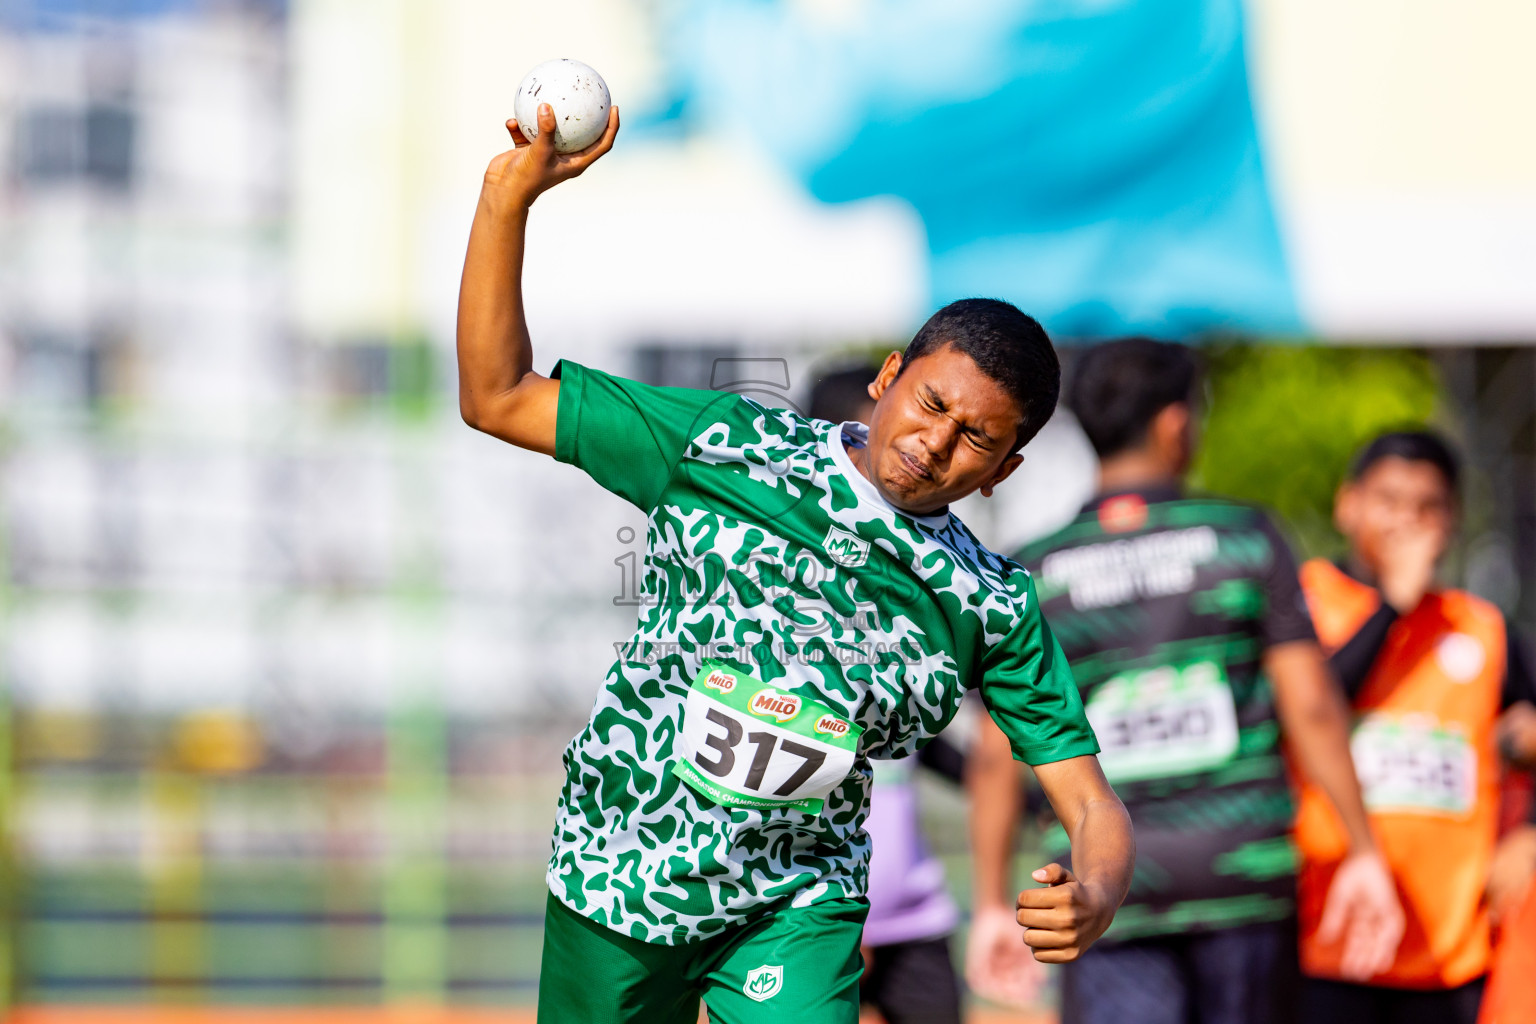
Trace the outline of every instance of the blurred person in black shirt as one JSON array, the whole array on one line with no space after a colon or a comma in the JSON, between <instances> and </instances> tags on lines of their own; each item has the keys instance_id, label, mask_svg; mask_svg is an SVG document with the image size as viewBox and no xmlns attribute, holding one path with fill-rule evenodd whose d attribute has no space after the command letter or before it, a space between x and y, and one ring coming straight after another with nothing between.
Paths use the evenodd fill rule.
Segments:
<instances>
[{"instance_id":1,"label":"blurred person in black shirt","mask_svg":"<svg viewBox=\"0 0 1536 1024\"><path fill-rule=\"evenodd\" d=\"M1297 981L1294 852L1288 836L1294 809L1280 744L1283 733L1301 771L1318 783L1347 825L1350 853L1330 892L1330 925L1348 940L1351 970L1362 979L1389 963L1403 931L1402 912L1368 826L1348 746L1348 712L1307 617L1291 552L1263 509L1183 491L1196 439L1198 364L1185 346L1134 338L1097 345L1081 355L1066 399L1100 458L1099 491L1070 525L1014 555L1033 572L1043 612L1069 660L1100 744L1102 767L1132 816L1138 855L1131 891L1106 935L1063 973L1063 1024L1268 1024L1288 1021ZM966 972L979 991L1004 985L1009 974L1029 969L1007 894L1020 778L1001 733L984 722L970 770L977 896ZM1059 825L1047 834L1047 855L1066 854Z\"/></svg>"}]
</instances>

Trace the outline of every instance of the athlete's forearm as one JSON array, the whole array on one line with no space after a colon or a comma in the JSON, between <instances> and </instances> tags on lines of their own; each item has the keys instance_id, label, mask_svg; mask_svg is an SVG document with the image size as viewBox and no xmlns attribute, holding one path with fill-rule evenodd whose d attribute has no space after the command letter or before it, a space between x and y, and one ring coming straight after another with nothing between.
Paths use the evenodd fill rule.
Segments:
<instances>
[{"instance_id":1,"label":"athlete's forearm","mask_svg":"<svg viewBox=\"0 0 1536 1024\"><path fill-rule=\"evenodd\" d=\"M1363 852L1375 849L1375 845L1348 745L1347 720L1341 715L1328 725L1309 731L1309 738L1291 744L1300 769L1319 786L1332 804L1348 836L1352 852Z\"/></svg>"},{"instance_id":2,"label":"athlete's forearm","mask_svg":"<svg viewBox=\"0 0 1536 1024\"><path fill-rule=\"evenodd\" d=\"M553 146L556 123L552 108L546 102L537 109L539 129L531 144L515 121L506 122L516 148L493 157L486 172L471 229L461 284L457 331L461 413L468 424L523 448L548 454L555 454L560 383L532 372L532 349L524 311L521 279L529 208L539 194L558 183L578 175L611 148L619 126L617 107L609 107L607 128L600 141L576 154L558 154Z\"/></svg>"},{"instance_id":3,"label":"athlete's forearm","mask_svg":"<svg viewBox=\"0 0 1536 1024\"><path fill-rule=\"evenodd\" d=\"M1133 828L1123 803L1112 794L1090 798L1083 804L1074 820L1062 820L1071 843L1073 873L1085 887L1096 892L1103 904L1113 909L1118 907L1128 893L1134 869L1135 849Z\"/></svg>"},{"instance_id":4,"label":"athlete's forearm","mask_svg":"<svg viewBox=\"0 0 1536 1024\"><path fill-rule=\"evenodd\" d=\"M988 715L982 715L975 745L966 760L965 779L970 802L970 832L973 860L973 904L978 909L997 906L1012 912L1015 896L1012 885L1011 872L1021 799L1020 769L1013 759L1007 738Z\"/></svg>"},{"instance_id":5,"label":"athlete's forearm","mask_svg":"<svg viewBox=\"0 0 1536 1024\"><path fill-rule=\"evenodd\" d=\"M1035 773L1070 839L1073 871L1067 875L1058 863L1034 871L1031 877L1054 891L1028 889L1018 894L1019 922L1027 927L1025 942L1037 948L1036 958L1060 963L1077 957L1105 932L1129 890L1135 864L1135 840L1130 816L1104 776L1096 757L1085 755L1036 766ZM1057 930L1051 915L1039 911L1064 906L1073 908L1068 933L1036 935L1034 929Z\"/></svg>"},{"instance_id":6,"label":"athlete's forearm","mask_svg":"<svg viewBox=\"0 0 1536 1024\"><path fill-rule=\"evenodd\" d=\"M1274 685L1278 718L1299 769L1320 787L1335 808L1355 853L1374 850L1375 846L1349 746L1350 714L1339 687L1333 680L1317 644L1296 641L1266 651L1264 666Z\"/></svg>"},{"instance_id":7,"label":"athlete's forearm","mask_svg":"<svg viewBox=\"0 0 1536 1024\"><path fill-rule=\"evenodd\" d=\"M528 208L526 202L489 182L482 188L471 229L459 295L457 339L461 413L469 424L479 426L498 399L508 394L532 367L532 348L524 311L521 279L523 266Z\"/></svg>"}]
</instances>

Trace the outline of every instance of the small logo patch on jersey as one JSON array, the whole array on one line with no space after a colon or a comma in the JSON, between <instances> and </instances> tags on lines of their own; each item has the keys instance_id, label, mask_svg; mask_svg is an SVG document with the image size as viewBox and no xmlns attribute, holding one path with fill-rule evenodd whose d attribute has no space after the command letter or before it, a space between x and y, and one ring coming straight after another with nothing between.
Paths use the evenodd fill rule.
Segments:
<instances>
[{"instance_id":1,"label":"small logo patch on jersey","mask_svg":"<svg viewBox=\"0 0 1536 1024\"><path fill-rule=\"evenodd\" d=\"M743 989L744 994L755 1001L762 1002L775 996L782 989L783 965L763 965L748 971Z\"/></svg>"},{"instance_id":2,"label":"small logo patch on jersey","mask_svg":"<svg viewBox=\"0 0 1536 1024\"><path fill-rule=\"evenodd\" d=\"M1486 662L1486 654L1482 645L1475 637L1464 633L1449 633L1436 644L1436 659L1442 671L1454 681L1460 683L1468 683L1475 679L1483 669Z\"/></svg>"},{"instance_id":3,"label":"small logo patch on jersey","mask_svg":"<svg viewBox=\"0 0 1536 1024\"><path fill-rule=\"evenodd\" d=\"M736 686L737 682L735 677L729 673L719 670L714 670L705 679L704 686L716 689L723 693L731 693Z\"/></svg>"},{"instance_id":4,"label":"small logo patch on jersey","mask_svg":"<svg viewBox=\"0 0 1536 1024\"><path fill-rule=\"evenodd\" d=\"M825 714L818 719L814 726L815 732L840 736L846 735L849 729L849 722L830 714Z\"/></svg>"},{"instance_id":5,"label":"small logo patch on jersey","mask_svg":"<svg viewBox=\"0 0 1536 1024\"><path fill-rule=\"evenodd\" d=\"M849 568L859 567L866 563L870 552L870 542L835 526L831 526L824 540L824 548L833 561L842 566Z\"/></svg>"},{"instance_id":6,"label":"small logo patch on jersey","mask_svg":"<svg viewBox=\"0 0 1536 1024\"><path fill-rule=\"evenodd\" d=\"M1146 524L1148 516L1146 501L1138 494L1127 494L1108 499L1099 507L1098 516L1100 527L1110 533L1129 532L1140 529Z\"/></svg>"},{"instance_id":7,"label":"small logo patch on jersey","mask_svg":"<svg viewBox=\"0 0 1536 1024\"><path fill-rule=\"evenodd\" d=\"M801 699L798 695L782 693L772 689L763 689L754 694L748 707L752 713L767 718L772 718L781 723L794 718L801 711Z\"/></svg>"}]
</instances>

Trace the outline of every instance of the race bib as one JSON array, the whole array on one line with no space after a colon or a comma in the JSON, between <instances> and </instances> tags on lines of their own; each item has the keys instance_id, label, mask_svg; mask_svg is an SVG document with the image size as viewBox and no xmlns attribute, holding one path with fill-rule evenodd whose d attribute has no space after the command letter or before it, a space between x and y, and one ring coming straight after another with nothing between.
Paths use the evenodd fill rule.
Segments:
<instances>
[{"instance_id":1,"label":"race bib","mask_svg":"<svg viewBox=\"0 0 1536 1024\"><path fill-rule=\"evenodd\" d=\"M1352 732L1351 749L1366 806L1370 809L1460 816L1468 813L1474 804L1477 781L1476 753L1462 731L1442 727L1429 716L1376 714L1364 717Z\"/></svg>"},{"instance_id":2,"label":"race bib","mask_svg":"<svg viewBox=\"0 0 1536 1024\"><path fill-rule=\"evenodd\" d=\"M1224 765L1238 750L1238 727L1231 689L1219 665L1203 661L1181 666L1167 666L1118 674L1095 689L1085 709L1101 747L1099 761L1110 782L1185 775Z\"/></svg>"},{"instance_id":3,"label":"race bib","mask_svg":"<svg viewBox=\"0 0 1536 1024\"><path fill-rule=\"evenodd\" d=\"M819 814L825 797L852 771L858 737L863 730L820 703L769 685L727 665L706 661L688 694L673 773L706 798L726 806L759 808L792 807Z\"/></svg>"}]
</instances>

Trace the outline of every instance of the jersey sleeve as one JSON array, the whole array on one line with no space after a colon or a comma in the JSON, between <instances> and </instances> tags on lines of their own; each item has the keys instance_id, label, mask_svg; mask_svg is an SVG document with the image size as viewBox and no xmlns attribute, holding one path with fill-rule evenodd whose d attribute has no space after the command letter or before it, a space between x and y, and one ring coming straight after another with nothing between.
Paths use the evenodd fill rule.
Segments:
<instances>
[{"instance_id":1,"label":"jersey sleeve","mask_svg":"<svg viewBox=\"0 0 1536 1024\"><path fill-rule=\"evenodd\" d=\"M693 436L715 419L714 412L742 399L728 392L654 386L615 376L563 359L558 362L550 376L561 381L557 411L555 459L582 468L596 483L648 512L655 508Z\"/></svg>"},{"instance_id":2,"label":"jersey sleeve","mask_svg":"<svg viewBox=\"0 0 1536 1024\"><path fill-rule=\"evenodd\" d=\"M1077 686L1065 656L1040 611L1032 578L1027 581L1024 610L1015 626L983 656L981 694L990 715L1009 739L1015 758L1034 766L1099 752L1099 745L1085 714Z\"/></svg>"},{"instance_id":3,"label":"jersey sleeve","mask_svg":"<svg viewBox=\"0 0 1536 1024\"><path fill-rule=\"evenodd\" d=\"M1268 517L1260 512L1259 528L1270 543L1271 557L1262 578L1266 601L1261 627L1261 639L1266 648L1294 641L1317 639L1301 586L1297 564L1288 543Z\"/></svg>"}]
</instances>

